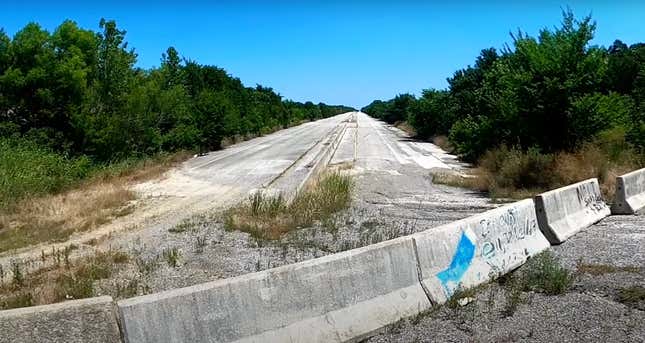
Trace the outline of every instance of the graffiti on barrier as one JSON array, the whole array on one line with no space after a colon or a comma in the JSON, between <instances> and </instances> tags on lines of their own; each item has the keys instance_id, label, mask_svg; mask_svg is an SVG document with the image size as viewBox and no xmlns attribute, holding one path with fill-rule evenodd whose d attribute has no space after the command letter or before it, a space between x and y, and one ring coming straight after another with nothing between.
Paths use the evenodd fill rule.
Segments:
<instances>
[{"instance_id":1,"label":"graffiti on barrier","mask_svg":"<svg viewBox=\"0 0 645 343\"><path fill-rule=\"evenodd\" d=\"M437 277L440 281L448 297L452 296L455 290L459 285L461 279L469 267L475 255L475 244L470 240L466 234L462 231L461 237L454 255L448 268L438 273Z\"/></svg>"},{"instance_id":2,"label":"graffiti on barrier","mask_svg":"<svg viewBox=\"0 0 645 343\"><path fill-rule=\"evenodd\" d=\"M519 259L523 259L528 252L524 251L511 251L517 242L534 235L538 230L537 220L528 216L522 221L515 208L510 208L500 216L492 220L484 219L480 221L481 234L483 242L481 248L481 255L486 263L494 270L499 271L503 271L511 264Z\"/></svg>"},{"instance_id":3,"label":"graffiti on barrier","mask_svg":"<svg viewBox=\"0 0 645 343\"><path fill-rule=\"evenodd\" d=\"M603 210L606 206L602 198L599 193L595 189L595 184L591 183L584 183L577 186L576 189L578 201L583 204L587 208L591 209L591 211L596 212Z\"/></svg>"}]
</instances>

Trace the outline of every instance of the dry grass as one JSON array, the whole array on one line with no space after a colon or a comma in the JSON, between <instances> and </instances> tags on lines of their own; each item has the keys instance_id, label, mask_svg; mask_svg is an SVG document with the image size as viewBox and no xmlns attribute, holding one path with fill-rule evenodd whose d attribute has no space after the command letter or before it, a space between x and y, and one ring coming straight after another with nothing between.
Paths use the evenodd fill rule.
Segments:
<instances>
[{"instance_id":1,"label":"dry grass","mask_svg":"<svg viewBox=\"0 0 645 343\"><path fill-rule=\"evenodd\" d=\"M154 159L146 160L117 172L107 170L82 184L78 187L59 194L25 198L12 206L0 211L0 252L19 248L39 243L53 241L59 242L67 240L72 233L88 231L107 223L118 217L131 213L135 206L130 202L135 199L135 194L128 189L128 183L138 182L159 177L166 171L180 162L188 158L189 153L183 152Z\"/></svg>"},{"instance_id":2,"label":"dry grass","mask_svg":"<svg viewBox=\"0 0 645 343\"><path fill-rule=\"evenodd\" d=\"M446 172L437 172L432 174L432 179L433 183L449 185L449 186L465 188L471 189L484 192L488 190L488 183L485 176L481 174L481 170L477 169L470 174L466 175L456 173Z\"/></svg>"},{"instance_id":3,"label":"dry grass","mask_svg":"<svg viewBox=\"0 0 645 343\"><path fill-rule=\"evenodd\" d=\"M577 264L577 272L581 274L588 274L596 276L613 273L625 272L630 273L640 273L640 267L630 266L619 267L610 265L602 264L595 264L585 263L580 260Z\"/></svg>"},{"instance_id":4,"label":"dry grass","mask_svg":"<svg viewBox=\"0 0 645 343\"><path fill-rule=\"evenodd\" d=\"M577 151L573 153L560 153L556 155L553 168L553 173L556 177L555 183L559 186L574 183L586 179L595 177L599 179L601 190L606 199L611 201L615 192L615 181L616 177L637 169L642 165L639 156L628 150L623 151L622 155L613 160L598 146L587 144Z\"/></svg>"},{"instance_id":5,"label":"dry grass","mask_svg":"<svg viewBox=\"0 0 645 343\"><path fill-rule=\"evenodd\" d=\"M437 135L432 138L433 145L434 144L438 146L445 151L451 153L455 150L454 146L452 145L447 136L443 135Z\"/></svg>"},{"instance_id":6,"label":"dry grass","mask_svg":"<svg viewBox=\"0 0 645 343\"><path fill-rule=\"evenodd\" d=\"M73 299L80 299L95 296L94 281L109 278L118 266L129 262L130 256L120 251L97 252L93 255L73 262L69 258L69 253L73 246L65 249L53 251L47 254L43 252L43 259L52 259L54 263L49 266L25 275L20 271L22 267L18 264L14 264L12 277L3 277L0 281L0 309L4 309L47 304Z\"/></svg>"},{"instance_id":7,"label":"dry grass","mask_svg":"<svg viewBox=\"0 0 645 343\"><path fill-rule=\"evenodd\" d=\"M137 161L131 164L127 164L123 166L118 165L114 168L107 168L104 172L99 173L85 183L89 185L96 183L106 182L111 183L135 183L158 178L162 176L165 172L192 157L193 153L189 151L181 151L171 154L165 154Z\"/></svg>"},{"instance_id":8,"label":"dry grass","mask_svg":"<svg viewBox=\"0 0 645 343\"><path fill-rule=\"evenodd\" d=\"M123 183L110 183L106 182L89 185L61 194L23 200L13 211L0 213L0 252L48 241L65 241L72 233L90 230L108 222L117 217L130 213L133 207L128 203L135 198L135 194L126 189Z\"/></svg>"},{"instance_id":9,"label":"dry grass","mask_svg":"<svg viewBox=\"0 0 645 343\"><path fill-rule=\"evenodd\" d=\"M573 152L562 152L555 154L543 154L533 149L523 151L503 146L487 152L479 161L477 170L472 175L474 179L458 177L454 175L442 176L435 176L434 181L440 183L488 192L492 198L503 198L520 199L527 198L548 190L561 187L590 178L598 178L603 196L608 202L612 202L615 189L615 177L639 168L643 165L643 157L628 148L612 153L612 147L603 146L601 141L584 145Z\"/></svg>"},{"instance_id":10,"label":"dry grass","mask_svg":"<svg viewBox=\"0 0 645 343\"><path fill-rule=\"evenodd\" d=\"M250 196L248 200L228 210L225 214L225 224L228 229L248 232L256 238L274 240L278 239L284 234L298 228L310 226L318 220L325 220L336 212L348 207L351 201L351 193L353 186L352 180L349 176L338 173L331 173L323 176L302 192L296 195L291 203L287 203L282 196L269 196L259 192Z\"/></svg>"},{"instance_id":11,"label":"dry grass","mask_svg":"<svg viewBox=\"0 0 645 343\"><path fill-rule=\"evenodd\" d=\"M411 137L415 137L417 136L417 132L414 127L410 125L407 121L399 121L395 123L394 122L394 126L399 129L405 132Z\"/></svg>"}]
</instances>

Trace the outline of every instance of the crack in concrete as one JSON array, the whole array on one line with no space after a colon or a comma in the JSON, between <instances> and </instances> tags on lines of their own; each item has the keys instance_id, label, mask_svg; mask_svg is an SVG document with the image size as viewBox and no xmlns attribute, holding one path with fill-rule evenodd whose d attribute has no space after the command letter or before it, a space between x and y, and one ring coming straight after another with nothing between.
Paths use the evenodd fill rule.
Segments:
<instances>
[{"instance_id":1,"label":"crack in concrete","mask_svg":"<svg viewBox=\"0 0 645 343\"><path fill-rule=\"evenodd\" d=\"M415 258L417 269L417 273L420 285L424 292L431 306L433 307L436 305L434 301L432 299L429 291L423 282L424 279L421 267L420 262L416 240L412 237L413 248L414 250Z\"/></svg>"}]
</instances>

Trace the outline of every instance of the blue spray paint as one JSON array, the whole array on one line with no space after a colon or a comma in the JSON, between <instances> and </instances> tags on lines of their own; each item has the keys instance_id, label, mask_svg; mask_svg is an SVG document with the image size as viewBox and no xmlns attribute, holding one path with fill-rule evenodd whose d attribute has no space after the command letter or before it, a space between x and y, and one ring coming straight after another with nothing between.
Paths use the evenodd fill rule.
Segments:
<instances>
[{"instance_id":1,"label":"blue spray paint","mask_svg":"<svg viewBox=\"0 0 645 343\"><path fill-rule=\"evenodd\" d=\"M445 290L447 296L450 297L458 286L461 279L469 267L475 254L475 246L465 234L463 231L461 237L451 263L449 267L437 274L437 276Z\"/></svg>"}]
</instances>

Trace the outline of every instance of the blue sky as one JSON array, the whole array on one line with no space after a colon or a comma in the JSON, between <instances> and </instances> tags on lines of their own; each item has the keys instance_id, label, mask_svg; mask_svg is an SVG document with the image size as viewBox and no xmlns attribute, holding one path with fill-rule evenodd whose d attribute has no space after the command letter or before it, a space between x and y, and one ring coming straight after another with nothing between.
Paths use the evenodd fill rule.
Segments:
<instances>
[{"instance_id":1,"label":"blue sky","mask_svg":"<svg viewBox=\"0 0 645 343\"><path fill-rule=\"evenodd\" d=\"M161 53L169 46L175 46L182 56L207 64L218 65L251 87L257 83L272 87L284 97L300 101L308 100L361 107L378 98L387 99L399 93L409 92L417 94L424 88L443 88L447 86L446 79L456 70L472 63L482 48L492 47L500 48L510 41L509 32L520 29L535 36L540 28L559 26L562 8L570 7L579 18L590 13L598 25L594 44L608 46L618 37L628 44L645 41L645 3L614 1L527 1L491 1L484 3L457 0L436 2L406 1L253 1L198 2L194 1L104 1L99 3L52 1L11 1L1 0L0 24L10 36L30 21L38 22L50 32L65 19L72 19L82 27L97 30L100 18L115 19L119 27L128 31L126 39L139 55L138 65L147 68L159 65Z\"/></svg>"}]
</instances>

